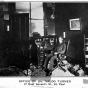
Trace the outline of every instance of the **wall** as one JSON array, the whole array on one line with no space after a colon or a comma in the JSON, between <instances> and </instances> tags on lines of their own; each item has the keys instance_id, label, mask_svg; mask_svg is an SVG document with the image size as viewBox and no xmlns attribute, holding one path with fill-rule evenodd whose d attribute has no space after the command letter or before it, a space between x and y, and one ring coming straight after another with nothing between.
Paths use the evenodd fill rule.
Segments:
<instances>
[{"instance_id":1,"label":"wall","mask_svg":"<svg viewBox=\"0 0 88 88\"><path fill-rule=\"evenodd\" d=\"M14 14L15 12L15 3L8 3L10 4L4 3L3 5L3 2L1 7L1 2L0 5L0 68L10 65L17 64L18 62L18 66L21 61L25 66L25 56L28 57L29 57L29 42L28 44L29 38L29 14L17 14L19 15ZM4 15L7 14L9 14L9 20L4 19ZM5 5L7 6L4 10L7 8L9 9L7 11L3 11L3 9L5 6ZM10 29L11 30L7 31L7 25L9 25Z\"/></svg>"},{"instance_id":2,"label":"wall","mask_svg":"<svg viewBox=\"0 0 88 88\"><path fill-rule=\"evenodd\" d=\"M81 33L81 31L70 31L69 24L69 19L81 18L82 24L82 30L84 30L85 26L86 24L87 26L88 20L88 5L87 7L88 4L86 3L56 3L55 6L56 6L55 11L55 18L56 16L55 21L55 31L58 36L63 34L61 33L65 31L66 31L67 35L67 38L70 38L72 35Z\"/></svg>"},{"instance_id":3,"label":"wall","mask_svg":"<svg viewBox=\"0 0 88 88\"><path fill-rule=\"evenodd\" d=\"M4 31L5 31L4 28L5 22L4 24L4 19L2 18L4 18L3 14L6 12L3 11L3 7L4 7L2 3L0 3L0 68L4 67L5 65L5 59L3 59L3 51L4 51L2 47L3 46L4 34L5 34Z\"/></svg>"},{"instance_id":4,"label":"wall","mask_svg":"<svg viewBox=\"0 0 88 88\"><path fill-rule=\"evenodd\" d=\"M83 49L84 47L83 32L84 34L83 30L84 32L85 28L88 28L87 26L88 24L88 3L56 3L55 6L55 18L56 16L55 21L55 33L59 36L61 36L64 31L66 32L66 38L70 39L71 40L71 44L73 45L76 50L75 49L76 53L76 57L78 58L81 58L83 61L83 58L82 58L84 55ZM69 24L69 19L74 19L77 18L81 18L82 26L82 30L80 31L70 31Z\"/></svg>"},{"instance_id":5,"label":"wall","mask_svg":"<svg viewBox=\"0 0 88 88\"><path fill-rule=\"evenodd\" d=\"M47 23L46 23L48 27L47 29L47 33L48 35L55 34L55 19L53 20L50 18L53 12L52 11L51 3L43 3L44 14L44 18L47 19Z\"/></svg>"}]
</instances>

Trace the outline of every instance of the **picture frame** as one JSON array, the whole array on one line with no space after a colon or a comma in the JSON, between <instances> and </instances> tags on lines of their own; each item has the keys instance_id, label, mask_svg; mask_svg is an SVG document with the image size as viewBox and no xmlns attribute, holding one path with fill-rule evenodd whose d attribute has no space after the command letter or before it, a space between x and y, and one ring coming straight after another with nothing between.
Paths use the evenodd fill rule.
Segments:
<instances>
[{"instance_id":1,"label":"picture frame","mask_svg":"<svg viewBox=\"0 0 88 88\"><path fill-rule=\"evenodd\" d=\"M75 18L77 19L70 19L69 22L70 26L70 30L79 31L81 30L81 22L80 18Z\"/></svg>"}]
</instances>

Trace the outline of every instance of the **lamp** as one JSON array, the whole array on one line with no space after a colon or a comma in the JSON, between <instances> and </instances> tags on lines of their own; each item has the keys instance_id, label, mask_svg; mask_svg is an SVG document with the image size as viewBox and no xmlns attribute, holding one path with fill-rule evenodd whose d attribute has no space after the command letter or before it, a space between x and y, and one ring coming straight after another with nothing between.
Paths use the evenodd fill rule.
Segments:
<instances>
[{"instance_id":1,"label":"lamp","mask_svg":"<svg viewBox=\"0 0 88 88\"><path fill-rule=\"evenodd\" d=\"M55 17L53 13L50 18L53 20L55 19Z\"/></svg>"},{"instance_id":2,"label":"lamp","mask_svg":"<svg viewBox=\"0 0 88 88\"><path fill-rule=\"evenodd\" d=\"M50 17L53 21L55 18L54 11L55 13L55 7L56 6L52 5L52 10L53 12L51 16Z\"/></svg>"}]
</instances>

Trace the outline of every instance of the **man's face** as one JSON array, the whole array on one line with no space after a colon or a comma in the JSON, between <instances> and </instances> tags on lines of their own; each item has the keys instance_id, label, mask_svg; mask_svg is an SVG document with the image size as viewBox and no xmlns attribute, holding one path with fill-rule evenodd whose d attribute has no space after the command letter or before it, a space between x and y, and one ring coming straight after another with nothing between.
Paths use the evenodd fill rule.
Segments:
<instances>
[{"instance_id":1,"label":"man's face","mask_svg":"<svg viewBox=\"0 0 88 88\"><path fill-rule=\"evenodd\" d=\"M61 37L59 37L59 43L62 43L63 42L63 38Z\"/></svg>"}]
</instances>

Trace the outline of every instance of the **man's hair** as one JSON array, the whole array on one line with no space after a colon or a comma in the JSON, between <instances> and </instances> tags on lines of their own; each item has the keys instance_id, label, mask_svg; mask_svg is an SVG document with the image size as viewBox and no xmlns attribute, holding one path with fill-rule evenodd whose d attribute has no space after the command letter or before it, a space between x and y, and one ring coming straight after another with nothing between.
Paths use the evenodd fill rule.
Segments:
<instances>
[{"instance_id":1,"label":"man's hair","mask_svg":"<svg viewBox=\"0 0 88 88\"><path fill-rule=\"evenodd\" d=\"M63 39L62 35L61 37L60 35L59 39L62 38Z\"/></svg>"}]
</instances>

